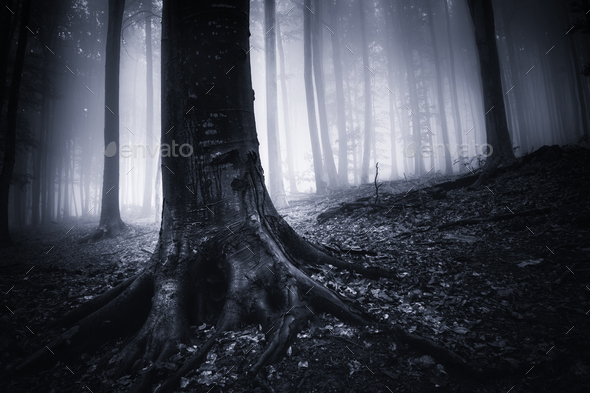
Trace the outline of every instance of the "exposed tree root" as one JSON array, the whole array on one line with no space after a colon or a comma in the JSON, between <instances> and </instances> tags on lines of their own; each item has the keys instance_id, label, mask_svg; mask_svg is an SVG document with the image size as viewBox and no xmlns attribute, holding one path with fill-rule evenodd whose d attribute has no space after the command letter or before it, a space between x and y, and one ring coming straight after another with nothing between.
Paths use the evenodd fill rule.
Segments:
<instances>
[{"instance_id":1,"label":"exposed tree root","mask_svg":"<svg viewBox=\"0 0 590 393\"><path fill-rule=\"evenodd\" d=\"M162 238L152 260L152 265L141 274L126 281L66 316L62 325L72 327L42 349L22 361L11 370L15 373L21 373L49 365L64 357L95 350L107 341L120 336L132 337L108 363L118 374L129 373L139 376L133 392L150 392L163 377L165 382L156 389L158 393L171 392L179 386L180 380L199 366L223 333L247 324L261 324L266 331L267 345L254 363L242 370L253 383L263 367L280 359L298 333L319 313L329 313L342 320L358 326L376 325L376 321L355 303L339 295L314 281L297 266L329 260L331 264L343 266L342 262L324 254L302 241L297 241L291 236L280 236L270 227L258 222L250 222L241 227L241 236L230 241L225 237L215 235L203 244L199 253L188 253L181 238L168 243ZM471 373L482 373L455 354L427 340L407 333L398 327L385 327L401 343L406 343L426 351L439 358L442 362ZM179 344L190 342L190 326L206 322L216 323L215 333L175 372L171 373L163 367L170 357L178 352ZM74 318L82 318L79 322L73 323Z\"/></svg>"},{"instance_id":2,"label":"exposed tree root","mask_svg":"<svg viewBox=\"0 0 590 393\"><path fill-rule=\"evenodd\" d=\"M312 244L300 238L291 227L286 224L282 219L274 219L269 221L269 226L278 233L278 237L286 252L294 258L298 267L306 266L311 264L316 265L323 265L328 264L340 269L354 272L371 279L388 278L397 279L396 273L390 270L377 267L371 267L367 268L361 265L350 263L331 256L313 246Z\"/></svg>"}]
</instances>

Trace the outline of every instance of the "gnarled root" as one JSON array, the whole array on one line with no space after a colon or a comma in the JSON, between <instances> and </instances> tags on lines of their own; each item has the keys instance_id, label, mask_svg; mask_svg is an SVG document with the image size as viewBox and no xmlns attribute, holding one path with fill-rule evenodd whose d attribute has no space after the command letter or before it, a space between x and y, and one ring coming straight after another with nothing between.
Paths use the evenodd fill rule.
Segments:
<instances>
[{"instance_id":1,"label":"gnarled root","mask_svg":"<svg viewBox=\"0 0 590 393\"><path fill-rule=\"evenodd\" d=\"M58 338L17 365L13 371L19 373L56 362L63 354L73 355L96 349L109 339L126 335L132 337L108 364L120 373L137 374L140 378L133 391L140 392L150 391L158 381L164 378L164 383L157 388L158 393L170 392L179 386L180 380L200 365L224 332L249 324L260 324L265 328L267 345L257 359L241 371L254 380L264 366L281 358L296 335L319 313L326 312L352 324L364 326L375 323L374 319L353 302L339 295L313 280L301 270L278 236L261 225L243 227L240 237L230 239L213 236L196 251L183 245L183 240L168 243L170 247L164 248L162 239L152 262L152 266L136 277L128 280L114 288L73 314L84 317ZM215 333L176 371L171 373L165 367L170 357L178 352L179 344L190 344L190 326L215 322ZM391 333L399 339L446 358L458 366L468 367L465 362L451 352L396 328L390 328ZM67 318L66 325L71 325L72 315Z\"/></svg>"}]
</instances>

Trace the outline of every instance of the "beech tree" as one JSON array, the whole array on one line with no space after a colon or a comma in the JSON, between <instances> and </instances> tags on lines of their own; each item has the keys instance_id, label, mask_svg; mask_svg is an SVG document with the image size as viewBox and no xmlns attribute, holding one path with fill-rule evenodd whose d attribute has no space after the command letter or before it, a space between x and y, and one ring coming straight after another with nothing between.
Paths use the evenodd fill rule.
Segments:
<instances>
[{"instance_id":1,"label":"beech tree","mask_svg":"<svg viewBox=\"0 0 590 393\"><path fill-rule=\"evenodd\" d=\"M265 0L265 8L264 12L265 18L265 43L266 85L266 104L269 164L269 176L270 194L278 208L287 206L283 182L282 166L278 124L278 105L276 59L276 34L277 30L275 26L276 14L275 0Z\"/></svg>"},{"instance_id":2,"label":"beech tree","mask_svg":"<svg viewBox=\"0 0 590 393\"><path fill-rule=\"evenodd\" d=\"M313 84L312 63L311 17L311 0L305 0L304 4L303 15L304 25L303 30L304 40L304 79L306 96L307 112L313 158L314 174L317 194L325 194L327 183L323 180L324 166L322 158L322 152L320 148L318 130L315 107L315 101Z\"/></svg>"},{"instance_id":3,"label":"beech tree","mask_svg":"<svg viewBox=\"0 0 590 393\"><path fill-rule=\"evenodd\" d=\"M162 48L162 144L190 143L195 153L187 157L162 154L163 214L159 240L148 267L138 275L90 301L63 318L61 324L70 329L15 367L15 371L24 371L38 364L57 361L63 353L80 353L95 349L114 337L128 334L133 337L123 348L113 365L126 372L150 367L138 391L147 391L158 367L184 343L190 339L190 326L206 322L216 324L216 334L187 362L159 388L157 392L170 391L184 375L198 364L223 332L248 322L274 328L267 333L268 346L249 370L254 376L261 367L284 353L290 341L315 313L329 312L344 320L365 325L372 319L353 303L312 280L302 269L308 263L329 263L340 268L347 264L320 252L298 236L277 213L266 190L259 155L254 113L249 51L249 0L226 1L222 7L215 1L171 1L164 1Z\"/></svg>"},{"instance_id":4,"label":"beech tree","mask_svg":"<svg viewBox=\"0 0 590 393\"><path fill-rule=\"evenodd\" d=\"M371 73L369 65L368 47L367 34L366 35L365 7L362 1L359 1L359 15L361 35L363 71L364 79L364 94L365 110L364 139L360 181L362 185L369 182L369 166L371 154L371 144L373 137L373 122L372 103L371 80Z\"/></svg>"},{"instance_id":5,"label":"beech tree","mask_svg":"<svg viewBox=\"0 0 590 393\"><path fill-rule=\"evenodd\" d=\"M496 42L494 15L492 4L492 0L467 0L475 29L475 36L478 52L485 110L487 111L485 118L487 143L492 146L493 151L486 161L481 175L475 185L481 185L489 175L505 160L514 159L514 154L508 129L502 89L501 72Z\"/></svg>"},{"instance_id":6,"label":"beech tree","mask_svg":"<svg viewBox=\"0 0 590 393\"><path fill-rule=\"evenodd\" d=\"M97 240L106 235L110 237L116 236L125 226L120 216L119 201L119 85L120 49L122 22L125 4L125 0L109 0L109 12L105 59L105 119L104 142L105 150L101 213L98 230L92 236L93 240Z\"/></svg>"},{"instance_id":7,"label":"beech tree","mask_svg":"<svg viewBox=\"0 0 590 393\"><path fill-rule=\"evenodd\" d=\"M149 148L153 130L153 76L152 41L151 16L148 14L145 19L146 61L146 134L145 138L146 148ZM142 215L148 216L151 211L152 190L154 186L153 182L152 157L148 154L146 154L146 163L145 182L142 209Z\"/></svg>"},{"instance_id":8,"label":"beech tree","mask_svg":"<svg viewBox=\"0 0 590 393\"><path fill-rule=\"evenodd\" d=\"M29 19L31 2L30 0L25 0L22 5L17 49L16 50L16 57L12 73L12 78L8 103L5 129L3 131L5 137L3 162L0 174L0 246L7 246L12 244L9 231L8 213L9 193L15 163L16 151L16 140L17 118L20 90L28 33L27 24Z\"/></svg>"}]
</instances>

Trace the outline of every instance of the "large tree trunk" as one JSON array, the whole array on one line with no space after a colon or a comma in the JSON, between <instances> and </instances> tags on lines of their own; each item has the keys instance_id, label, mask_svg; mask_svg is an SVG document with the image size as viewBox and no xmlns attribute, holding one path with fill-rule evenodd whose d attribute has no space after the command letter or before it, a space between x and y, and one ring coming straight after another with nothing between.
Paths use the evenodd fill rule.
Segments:
<instances>
[{"instance_id":1,"label":"large tree trunk","mask_svg":"<svg viewBox=\"0 0 590 393\"><path fill-rule=\"evenodd\" d=\"M333 3L330 12L330 20L332 29L331 39L336 91L337 121L339 149L338 154L338 179L340 186L348 186L348 153L346 129L345 101L344 94L344 85L340 50L341 44L339 38L339 1Z\"/></svg>"},{"instance_id":2,"label":"large tree trunk","mask_svg":"<svg viewBox=\"0 0 590 393\"><path fill-rule=\"evenodd\" d=\"M105 235L111 237L116 236L125 226L120 217L119 202L119 90L120 46L122 22L125 0L109 0L109 12L105 64L105 118L104 141L105 152L102 193L102 201L100 221L97 232L92 236L96 240ZM115 149L113 154L113 146Z\"/></svg>"},{"instance_id":3,"label":"large tree trunk","mask_svg":"<svg viewBox=\"0 0 590 393\"><path fill-rule=\"evenodd\" d=\"M12 244L9 231L9 214L8 210L9 200L9 192L15 163L16 151L16 138L17 118L20 90L28 33L27 25L29 18L31 0L24 0L21 10L21 16L16 57L13 69L7 113L4 150L3 164L0 174L0 246L6 246Z\"/></svg>"},{"instance_id":4,"label":"large tree trunk","mask_svg":"<svg viewBox=\"0 0 590 393\"><path fill-rule=\"evenodd\" d=\"M181 378L197 367L222 334L245 323L263 325L268 344L254 363L242 362L236 371L253 376L267 363L280 359L297 333L317 313L328 312L346 321L362 325L374 323L373 318L349 301L309 278L300 268L305 263L329 263L339 267L347 264L322 253L301 239L277 213L265 188L255 127L249 53L249 0L226 1L223 8L215 1L170 0L164 2L162 44L162 130L173 130L162 133L163 144L182 139L194 147L194 154L176 157L163 154L163 218L158 243L147 269L65 316L60 325L71 328L52 342L11 369L15 373L30 370L33 366L54 364L67 353L81 353L98 349L106 340L123 336L132 337L107 365L123 372L141 370L142 380L134 391L150 392L158 377L168 378L157 389L157 393L170 392L177 387ZM215 324L215 333L171 375L167 368L170 356L178 353L179 344L190 343L192 327L206 322ZM440 348L409 335L399 328L382 326L390 334L418 342L424 348L436 349L438 354L445 352ZM215 55L219 55L215 64L209 60Z\"/></svg>"},{"instance_id":5,"label":"large tree trunk","mask_svg":"<svg viewBox=\"0 0 590 393\"><path fill-rule=\"evenodd\" d=\"M365 109L364 139L360 181L362 185L369 182L369 169L373 127L372 99L371 84L371 74L368 53L368 46L366 30L365 12L362 0L358 1L360 13L359 16L360 22L362 49L363 71L364 75Z\"/></svg>"},{"instance_id":6,"label":"large tree trunk","mask_svg":"<svg viewBox=\"0 0 590 393\"><path fill-rule=\"evenodd\" d=\"M323 65L323 40L322 17L322 5L318 0L314 0L314 5L315 15L312 16L313 22L313 29L312 33L313 41L312 47L313 51L313 65L315 85L317 94L317 104L320 123L320 136L322 144L322 151L328 178L328 183L331 188L338 188L338 179L329 134L329 128L326 108L324 76Z\"/></svg>"},{"instance_id":7,"label":"large tree trunk","mask_svg":"<svg viewBox=\"0 0 590 393\"><path fill-rule=\"evenodd\" d=\"M17 373L42 362L56 362L64 352L77 353L97 348L106 340L124 334L135 334L118 356L121 371L133 371L149 366L145 382L137 391L146 391L153 375L181 343L190 340L190 327L205 322L216 324L216 335L191 359L157 391L168 391L200 361L220 334L243 323L263 324L267 330L268 347L249 369L254 376L261 367L284 353L290 341L316 312L329 312L348 321L366 325L371 319L352 303L315 282L298 268L304 263L330 263L341 267L342 262L321 253L300 238L277 213L265 188L255 127L249 53L249 2L245 0L226 2L229 8L216 7L216 1L195 3L186 1L165 1L163 13L162 66L162 131L162 143L171 145L173 140L184 140L195 149L192 155L180 156L162 155L163 217L159 241L148 268L138 276L130 279L75 311L62 321L70 329L48 345L55 355L45 349L34 354L16 367ZM220 57L214 65L209 60L215 53ZM231 28L220 28L212 35L211 25ZM210 40L203 40L201 33L206 34ZM186 108L194 108L188 115Z\"/></svg>"},{"instance_id":8,"label":"large tree trunk","mask_svg":"<svg viewBox=\"0 0 590 393\"><path fill-rule=\"evenodd\" d=\"M296 193L298 192L295 174L293 155L294 144L289 113L289 102L287 89L285 60L279 19L276 19L277 41L277 45L281 70L280 75L283 116L286 140L286 150L288 173L288 177L290 189L290 193Z\"/></svg>"},{"instance_id":9,"label":"large tree trunk","mask_svg":"<svg viewBox=\"0 0 590 393\"><path fill-rule=\"evenodd\" d=\"M269 169L269 178L270 194L275 205L280 208L287 206L283 182L282 165L279 135L278 124L278 106L277 83L276 60L276 32L275 25L276 13L275 0L265 0L265 49L266 79L266 104L267 126Z\"/></svg>"},{"instance_id":10,"label":"large tree trunk","mask_svg":"<svg viewBox=\"0 0 590 393\"><path fill-rule=\"evenodd\" d=\"M433 50L435 71L438 107L441 123L441 131L444 146L449 146L449 139L444 97L443 84L443 79L440 68L440 59L436 37L432 12L432 6L430 0L428 0L427 5L428 21ZM445 160L446 172L448 174L452 174L452 160L449 153L444 155Z\"/></svg>"},{"instance_id":11,"label":"large tree trunk","mask_svg":"<svg viewBox=\"0 0 590 393\"><path fill-rule=\"evenodd\" d=\"M153 73L152 66L153 62L152 55L152 46L151 19L148 15L145 22L146 42L146 133L145 140L147 153L146 156L146 164L144 190L142 208L142 215L146 217L151 213L151 207L153 184L153 158L149 153L151 150L151 141L153 130Z\"/></svg>"},{"instance_id":12,"label":"large tree trunk","mask_svg":"<svg viewBox=\"0 0 590 393\"><path fill-rule=\"evenodd\" d=\"M475 37L478 50L481 77L484 101L487 144L491 145L493 149L486 161L482 173L475 185L481 185L486 179L503 161L514 159L514 154L508 129L504 104L502 89L501 72L496 42L496 36L492 0L468 0L470 10L475 30Z\"/></svg>"},{"instance_id":13,"label":"large tree trunk","mask_svg":"<svg viewBox=\"0 0 590 393\"><path fill-rule=\"evenodd\" d=\"M323 179L324 168L320 146L315 108L315 104L312 69L312 54L311 31L311 0L305 0L303 12L304 26L304 79L306 95L307 111L312 151L316 190L316 194L325 194L327 184Z\"/></svg>"}]
</instances>

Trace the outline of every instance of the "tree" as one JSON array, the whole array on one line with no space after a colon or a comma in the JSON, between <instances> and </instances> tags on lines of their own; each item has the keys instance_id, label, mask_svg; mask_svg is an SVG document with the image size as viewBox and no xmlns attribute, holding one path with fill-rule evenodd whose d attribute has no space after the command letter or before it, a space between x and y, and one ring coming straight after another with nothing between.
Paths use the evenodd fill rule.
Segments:
<instances>
[{"instance_id":1,"label":"tree","mask_svg":"<svg viewBox=\"0 0 590 393\"><path fill-rule=\"evenodd\" d=\"M17 117L21 82L25 57L25 50L27 46L28 30L27 26L30 13L31 0L24 0L21 9L21 16L15 62L13 67L6 121L4 153L2 169L0 173L0 246L6 246L12 244L9 231L9 215L8 211L10 184L12 180L16 154L16 139Z\"/></svg>"},{"instance_id":2,"label":"tree","mask_svg":"<svg viewBox=\"0 0 590 393\"><path fill-rule=\"evenodd\" d=\"M323 61L323 43L322 16L322 4L317 0L314 3L315 14L312 15L313 23L312 35L313 41L312 47L313 51L312 61L313 60L314 79L316 88L318 113L320 122L320 135L325 168L327 172L329 186L333 188L338 187L338 180L337 173L330 141L326 106Z\"/></svg>"},{"instance_id":3,"label":"tree","mask_svg":"<svg viewBox=\"0 0 590 393\"><path fill-rule=\"evenodd\" d=\"M348 153L346 129L345 101L344 94L344 86L342 66L340 51L341 44L339 38L339 2L335 1L331 6L330 19L332 30L331 39L336 92L337 116L338 138L338 180L340 185L344 186L348 185Z\"/></svg>"},{"instance_id":4,"label":"tree","mask_svg":"<svg viewBox=\"0 0 590 393\"><path fill-rule=\"evenodd\" d=\"M286 79L286 72L285 59L282 41L281 30L281 24L278 18L276 19L277 39L277 45L281 70L280 76L283 116L286 139L286 150L288 173L288 177L290 188L290 193L296 193L298 192L295 174L293 155L293 136L291 130L289 111L289 104Z\"/></svg>"},{"instance_id":5,"label":"tree","mask_svg":"<svg viewBox=\"0 0 590 393\"><path fill-rule=\"evenodd\" d=\"M104 140L105 152L102 195L101 215L98 229L92 237L95 241L106 235L110 237L116 236L125 226L120 216L119 201L119 152L117 148L119 143L119 88L120 48L122 21L125 4L125 0L109 0L109 11L105 63L105 119Z\"/></svg>"},{"instance_id":6,"label":"tree","mask_svg":"<svg viewBox=\"0 0 590 393\"><path fill-rule=\"evenodd\" d=\"M146 135L145 140L147 152L151 151L149 147L153 131L153 76L152 41L151 16L148 14L145 19L146 51ZM151 211L151 205L153 185L153 172L152 157L148 154L146 154L146 163L145 182L143 199L142 212L142 216L148 216Z\"/></svg>"},{"instance_id":7,"label":"tree","mask_svg":"<svg viewBox=\"0 0 590 393\"><path fill-rule=\"evenodd\" d=\"M310 135L312 150L314 171L316 187L316 193L323 194L326 192L326 184L323 178L324 167L320 147L315 107L315 102L313 85L312 64L311 20L311 0L305 0L303 12L304 26L304 78L306 97L307 109L307 113Z\"/></svg>"},{"instance_id":8,"label":"tree","mask_svg":"<svg viewBox=\"0 0 590 393\"><path fill-rule=\"evenodd\" d=\"M217 2L171 1L164 1L162 53L162 145L182 141L194 147L193 155L162 154L163 216L158 244L148 266L143 272L87 303L64 318L62 324L71 328L47 345L56 355L43 348L18 365L14 371L23 371L39 363L56 361L63 352L80 353L97 348L109 339L125 334L133 336L118 356L120 369L128 372L148 367L145 383L138 391L146 391L159 367L177 348L178 343L188 342L191 325L215 322L216 332L157 392L170 391L184 375L198 364L223 332L245 323L263 324L267 330L268 347L249 371L254 375L264 365L284 353L289 342L316 312L329 312L344 320L366 325L372 319L351 302L312 280L301 270L306 263L330 263L340 267L344 263L321 253L299 237L277 213L266 190L259 156L254 117L249 51L249 0L226 1L225 7L217 7Z\"/></svg>"},{"instance_id":9,"label":"tree","mask_svg":"<svg viewBox=\"0 0 590 393\"><path fill-rule=\"evenodd\" d=\"M365 125L363 152L361 170L361 184L368 183L369 179L369 170L371 146L373 135L373 122L372 103L371 80L371 72L369 67L368 46L366 30L365 12L364 10L363 1L359 0L359 5L360 15L359 13L360 22L362 49L362 55L364 79L365 121L364 127Z\"/></svg>"},{"instance_id":10,"label":"tree","mask_svg":"<svg viewBox=\"0 0 590 393\"><path fill-rule=\"evenodd\" d=\"M440 58L436 38L432 8L430 0L427 0L427 10L429 27L433 50L435 71L436 73L436 84L438 107L440 115L443 144L449 147L449 139L447 123L443 87L443 82L440 67ZM445 154L446 174L452 174L452 162L450 154Z\"/></svg>"},{"instance_id":11,"label":"tree","mask_svg":"<svg viewBox=\"0 0 590 393\"><path fill-rule=\"evenodd\" d=\"M401 9L398 15L398 22L404 27L401 29L402 41L402 52L406 67L409 98L410 106L409 110L411 114L412 124L412 136L414 149L407 149L414 152L414 174L418 177L424 173L424 161L421 153L422 137L420 121L420 107L415 70L414 55L414 46L411 41L411 37L409 33L410 29L410 19L413 15L411 13L417 11L409 6L402 6L400 1L397 6ZM401 10L406 7L405 11Z\"/></svg>"},{"instance_id":12,"label":"tree","mask_svg":"<svg viewBox=\"0 0 590 393\"><path fill-rule=\"evenodd\" d=\"M276 61L276 30L275 25L276 13L275 0L265 0L265 53L266 75L266 103L267 125L269 164L269 176L270 194L276 206L280 208L287 205L283 182L282 166L278 125L278 103Z\"/></svg>"},{"instance_id":13,"label":"tree","mask_svg":"<svg viewBox=\"0 0 590 393\"><path fill-rule=\"evenodd\" d=\"M448 4L449 0L445 0L443 1L445 12L447 34L447 38L449 54L449 83L451 95L451 103L453 110L453 124L455 128L455 140L459 142L462 138L462 125L459 107L456 79L455 64L455 56L454 47L451 28L452 29ZM459 160L463 160L461 156ZM461 165L460 171L463 169Z\"/></svg>"},{"instance_id":14,"label":"tree","mask_svg":"<svg viewBox=\"0 0 590 393\"><path fill-rule=\"evenodd\" d=\"M504 104L504 99L502 91L501 70L498 56L492 0L467 0L475 30L475 37L478 53L484 101L484 107L487 112L485 118L487 143L492 146L494 152L489 152L490 156L486 161L481 175L474 186L480 186L486 179L503 161L514 159L514 154L508 129Z\"/></svg>"}]
</instances>

